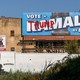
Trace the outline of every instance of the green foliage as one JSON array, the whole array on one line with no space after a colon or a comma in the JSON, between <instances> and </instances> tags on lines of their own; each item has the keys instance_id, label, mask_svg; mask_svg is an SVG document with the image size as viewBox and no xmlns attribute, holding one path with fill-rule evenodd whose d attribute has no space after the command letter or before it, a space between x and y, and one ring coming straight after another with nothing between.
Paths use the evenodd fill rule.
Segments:
<instances>
[{"instance_id":1,"label":"green foliage","mask_svg":"<svg viewBox=\"0 0 80 80\"><path fill-rule=\"evenodd\" d=\"M79 54L79 53L78 41L77 40L74 40L70 41L65 41L65 49L67 53L68 51L68 54Z\"/></svg>"},{"instance_id":2,"label":"green foliage","mask_svg":"<svg viewBox=\"0 0 80 80\"><path fill-rule=\"evenodd\" d=\"M61 61L57 61L57 62L55 65L51 65L51 64L53 63L51 63L47 65L46 64L46 68L43 72L39 73L24 72L18 71L14 73L11 72L11 71L8 73L4 75L0 75L0 80L80 80L80 56L74 58L70 58L70 56L68 56L64 57ZM50 64L50 67L47 71L47 69Z\"/></svg>"},{"instance_id":3,"label":"green foliage","mask_svg":"<svg viewBox=\"0 0 80 80\"><path fill-rule=\"evenodd\" d=\"M10 72L7 76L6 74L5 80L40 80L39 72L38 74L36 73L32 74L31 72L24 72L18 71L14 73Z\"/></svg>"},{"instance_id":4,"label":"green foliage","mask_svg":"<svg viewBox=\"0 0 80 80\"><path fill-rule=\"evenodd\" d=\"M74 59L69 58L63 63L59 63L57 67L57 65L54 67L56 67L55 71L56 69L56 73L54 70L52 74L50 74L50 78L49 76L47 80L80 80L80 56L76 57L78 58L72 58ZM59 70L57 70L58 67ZM53 68L52 71L54 68L53 66Z\"/></svg>"},{"instance_id":5,"label":"green foliage","mask_svg":"<svg viewBox=\"0 0 80 80\"><path fill-rule=\"evenodd\" d=\"M3 67L2 64L0 64L0 75L8 73L4 71L5 70L1 68Z\"/></svg>"}]
</instances>

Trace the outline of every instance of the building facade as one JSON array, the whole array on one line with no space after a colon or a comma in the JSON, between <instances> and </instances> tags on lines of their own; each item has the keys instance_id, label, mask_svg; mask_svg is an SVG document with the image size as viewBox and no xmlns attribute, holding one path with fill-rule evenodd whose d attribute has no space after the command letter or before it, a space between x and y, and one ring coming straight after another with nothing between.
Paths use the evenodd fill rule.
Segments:
<instances>
[{"instance_id":1,"label":"building facade","mask_svg":"<svg viewBox=\"0 0 80 80\"><path fill-rule=\"evenodd\" d=\"M62 53L66 52L65 49L65 41L69 41L76 40L78 41L78 45L80 46L80 36L24 36L24 43L23 52L32 52L45 53ZM32 47L31 48L31 46L32 46ZM79 46L79 48L80 48L80 47Z\"/></svg>"},{"instance_id":2,"label":"building facade","mask_svg":"<svg viewBox=\"0 0 80 80\"><path fill-rule=\"evenodd\" d=\"M54 12L31 12L29 13L24 13L22 19L22 28L23 42L23 46L22 51L25 52L37 52L41 53L39 52L43 53L41 52L50 53L61 53L65 52L65 49L64 44L66 40L70 41L73 40L77 40L79 44L80 42L80 12L62 12L58 13Z\"/></svg>"},{"instance_id":3,"label":"building facade","mask_svg":"<svg viewBox=\"0 0 80 80\"><path fill-rule=\"evenodd\" d=\"M79 44L80 42L80 23L78 18L80 17L78 16L73 16L76 15L76 14L78 15L79 13L73 13L74 15L71 15L72 13L45 13L45 16L44 13L41 13L41 16L40 13L37 13L37 16L36 13L35 13L31 15L31 12L29 16L29 13L27 17L25 16L28 14L24 14L23 18L9 18L2 16L0 19L0 35L1 36L5 36L6 38L5 42L6 44L6 49L3 50L9 51L13 51L27 53L61 53L66 52L64 46L65 41L67 40L71 41L72 40L78 40ZM3 45L2 40L4 40L0 37L0 47L2 47L3 47ZM56 25L54 27L54 22L50 21L53 20L54 20L55 16L57 20L55 20ZM41 24L41 19L45 19ZM72 24L76 23L74 24L78 26L75 26ZM76 22L73 22L73 19L74 19L75 19L74 21ZM47 30L45 29L51 29L49 30L45 31ZM66 25L66 26L63 26L63 24ZM71 25L72 25L74 26L72 28ZM62 29L57 29L57 28L61 28ZM69 26L68 28L67 26L68 24ZM44 25L47 25L47 27L45 26ZM65 29L63 28L66 27ZM43 14L43 18L42 16ZM35 20L34 18L35 16ZM75 18L71 18L73 17ZM40 19L38 19L39 17ZM36 19L36 23L35 21ZM62 21L62 25L61 23ZM43 25L41 25L42 23ZM53 30L52 28L53 26ZM0 49L1 52L1 48ZM31 18L28 18L29 17ZM48 27L50 28L47 28Z\"/></svg>"},{"instance_id":4,"label":"building facade","mask_svg":"<svg viewBox=\"0 0 80 80\"><path fill-rule=\"evenodd\" d=\"M22 40L21 33L21 19L19 18L9 18L2 16L0 19L0 35L4 35L6 38L6 51L11 51L22 52L22 46L20 44L20 40Z\"/></svg>"}]
</instances>

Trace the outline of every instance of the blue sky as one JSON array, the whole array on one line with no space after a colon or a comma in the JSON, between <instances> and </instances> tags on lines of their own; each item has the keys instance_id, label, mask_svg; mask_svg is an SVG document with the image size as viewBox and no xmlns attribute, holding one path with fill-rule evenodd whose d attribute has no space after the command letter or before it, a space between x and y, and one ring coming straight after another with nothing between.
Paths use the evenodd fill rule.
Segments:
<instances>
[{"instance_id":1,"label":"blue sky","mask_svg":"<svg viewBox=\"0 0 80 80\"><path fill-rule=\"evenodd\" d=\"M80 0L0 0L0 16L13 17L15 17L19 18L17 17L21 18L23 13L26 12L35 12L33 11L38 12L67 12L76 11L80 10Z\"/></svg>"}]
</instances>

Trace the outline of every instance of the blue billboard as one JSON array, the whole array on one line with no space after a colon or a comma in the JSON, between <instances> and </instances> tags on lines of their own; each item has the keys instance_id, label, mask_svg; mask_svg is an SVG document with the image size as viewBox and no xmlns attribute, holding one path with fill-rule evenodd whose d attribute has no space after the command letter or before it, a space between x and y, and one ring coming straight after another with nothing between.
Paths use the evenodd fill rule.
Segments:
<instances>
[{"instance_id":1,"label":"blue billboard","mask_svg":"<svg viewBox=\"0 0 80 80\"><path fill-rule=\"evenodd\" d=\"M59 12L61 13L53 12L30 12L28 13L23 13L22 20L22 36L52 36L50 35L54 36L56 35L57 37L57 35L61 36L72 35L77 36L75 35L80 35L80 12Z\"/></svg>"}]
</instances>

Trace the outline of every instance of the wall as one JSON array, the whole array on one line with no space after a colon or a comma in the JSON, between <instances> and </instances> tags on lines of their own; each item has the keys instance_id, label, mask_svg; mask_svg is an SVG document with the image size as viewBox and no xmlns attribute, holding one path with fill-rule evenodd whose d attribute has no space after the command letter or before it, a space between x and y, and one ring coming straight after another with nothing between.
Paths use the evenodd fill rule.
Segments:
<instances>
[{"instance_id":1,"label":"wall","mask_svg":"<svg viewBox=\"0 0 80 80\"><path fill-rule=\"evenodd\" d=\"M14 57L14 52L0 52L0 64L2 64L4 70L6 71L10 71L11 68L14 72L15 70L15 64L14 60L15 62Z\"/></svg>"},{"instance_id":2,"label":"wall","mask_svg":"<svg viewBox=\"0 0 80 80\"><path fill-rule=\"evenodd\" d=\"M10 71L10 69L13 71L21 70L22 71L26 71L39 72L43 70L46 63L46 61L48 65L51 61L52 64L53 62L56 63L58 59L59 60L60 60L68 54L66 53L55 53L51 54L53 53L47 54L39 53L41 54L37 53L30 53L32 54L26 53L28 54L25 53L21 54L23 53L18 53L20 54L13 52L0 52L0 62L3 66L3 69L6 71Z\"/></svg>"}]
</instances>

